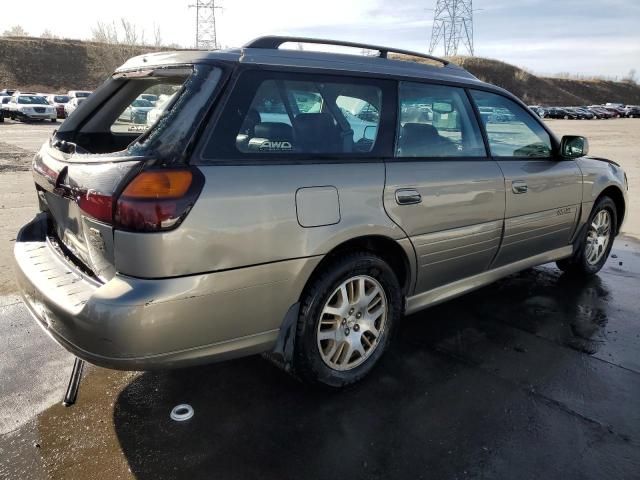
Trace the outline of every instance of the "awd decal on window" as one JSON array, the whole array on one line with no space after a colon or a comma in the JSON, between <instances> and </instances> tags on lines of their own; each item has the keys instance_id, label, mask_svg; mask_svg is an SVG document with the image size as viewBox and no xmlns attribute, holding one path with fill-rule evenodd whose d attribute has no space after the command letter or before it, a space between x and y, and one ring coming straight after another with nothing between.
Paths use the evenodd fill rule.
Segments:
<instances>
[{"instance_id":1,"label":"awd decal on window","mask_svg":"<svg viewBox=\"0 0 640 480\"><path fill-rule=\"evenodd\" d=\"M144 132L150 127L147 125L130 125L127 130L130 132Z\"/></svg>"},{"instance_id":2,"label":"awd decal on window","mask_svg":"<svg viewBox=\"0 0 640 480\"><path fill-rule=\"evenodd\" d=\"M290 142L286 141L276 141L264 140L260 145L259 149L265 151L288 151L292 150L292 146Z\"/></svg>"}]
</instances>

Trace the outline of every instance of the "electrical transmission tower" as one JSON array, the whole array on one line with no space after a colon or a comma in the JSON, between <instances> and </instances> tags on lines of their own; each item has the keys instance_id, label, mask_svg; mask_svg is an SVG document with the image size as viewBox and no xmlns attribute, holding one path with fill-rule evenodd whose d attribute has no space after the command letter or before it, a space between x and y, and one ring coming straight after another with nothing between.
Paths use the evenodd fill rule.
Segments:
<instances>
[{"instance_id":1,"label":"electrical transmission tower","mask_svg":"<svg viewBox=\"0 0 640 480\"><path fill-rule=\"evenodd\" d=\"M453 56L457 55L460 41L466 49L469 55L474 56L473 35L473 13L472 0L437 0L430 44L429 53L432 54L437 46L441 43L444 47L444 56Z\"/></svg>"},{"instance_id":2,"label":"electrical transmission tower","mask_svg":"<svg viewBox=\"0 0 640 480\"><path fill-rule=\"evenodd\" d=\"M197 0L196 4L189 7L196 7L196 49L212 50L220 48L217 37L216 24L216 10L223 8L216 5L216 0Z\"/></svg>"}]
</instances>

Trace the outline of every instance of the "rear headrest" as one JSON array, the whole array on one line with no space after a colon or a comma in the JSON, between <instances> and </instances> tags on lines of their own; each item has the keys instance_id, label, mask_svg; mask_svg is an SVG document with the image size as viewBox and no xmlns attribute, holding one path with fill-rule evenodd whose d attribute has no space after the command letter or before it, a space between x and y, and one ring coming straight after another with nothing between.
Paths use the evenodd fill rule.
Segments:
<instances>
[{"instance_id":1,"label":"rear headrest","mask_svg":"<svg viewBox=\"0 0 640 480\"><path fill-rule=\"evenodd\" d=\"M318 131L336 131L334 120L330 113L325 112L323 113L302 113L297 115L294 120L294 123L296 131L300 130L304 132L313 130Z\"/></svg>"},{"instance_id":2,"label":"rear headrest","mask_svg":"<svg viewBox=\"0 0 640 480\"><path fill-rule=\"evenodd\" d=\"M440 136L436 128L429 124L417 123L405 123L401 131L401 138L406 141L414 141L418 139L427 139Z\"/></svg>"},{"instance_id":3,"label":"rear headrest","mask_svg":"<svg viewBox=\"0 0 640 480\"><path fill-rule=\"evenodd\" d=\"M340 133L330 113L325 112L323 113L302 113L297 115L294 120L294 127L295 137L297 145L302 151L310 153L328 153L339 152L343 150L343 145Z\"/></svg>"},{"instance_id":4,"label":"rear headrest","mask_svg":"<svg viewBox=\"0 0 640 480\"><path fill-rule=\"evenodd\" d=\"M254 132L255 137L264 139L293 142L293 130L291 126L285 123L275 122L262 122L255 125Z\"/></svg>"}]
</instances>

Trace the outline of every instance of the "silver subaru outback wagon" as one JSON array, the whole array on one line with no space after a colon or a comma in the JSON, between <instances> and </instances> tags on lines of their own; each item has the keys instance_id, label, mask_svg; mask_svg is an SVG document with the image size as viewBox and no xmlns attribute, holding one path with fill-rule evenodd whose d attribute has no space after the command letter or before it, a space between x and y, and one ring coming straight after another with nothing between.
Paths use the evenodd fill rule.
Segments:
<instances>
[{"instance_id":1,"label":"silver subaru outback wagon","mask_svg":"<svg viewBox=\"0 0 640 480\"><path fill-rule=\"evenodd\" d=\"M363 378L380 359L401 317L462 294L520 270L555 260L562 270L580 275L594 275L605 263L625 213L628 186L624 171L612 161L587 156L588 143L580 136L558 138L522 102L504 90L482 82L446 60L390 48L312 39L261 37L240 49L210 52L187 51L144 55L126 62L66 120L33 159L33 175L41 212L20 231L15 247L17 278L28 309L51 337L76 356L105 367L138 370L183 366L267 352L302 380L338 388ZM378 51L377 57L282 49L287 42L334 44ZM433 65L408 61L406 56L427 57Z\"/></svg>"}]
</instances>

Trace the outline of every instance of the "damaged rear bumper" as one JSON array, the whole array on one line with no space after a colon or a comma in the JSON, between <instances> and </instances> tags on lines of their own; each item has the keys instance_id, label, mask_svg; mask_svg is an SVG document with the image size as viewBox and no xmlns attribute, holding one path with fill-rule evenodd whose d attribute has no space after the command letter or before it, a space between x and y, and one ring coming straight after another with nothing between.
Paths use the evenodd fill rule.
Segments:
<instances>
[{"instance_id":1,"label":"damaged rear bumper","mask_svg":"<svg viewBox=\"0 0 640 480\"><path fill-rule=\"evenodd\" d=\"M14 249L17 281L26 305L39 324L54 340L76 356L96 365L114 369L137 370L183 366L238 357L272 350L276 342L281 322L290 306L297 301L296 277L310 266L309 260L292 260L269 266L258 266L235 270L164 279L140 279L117 274L106 283L101 283L76 268L73 263L57 250L47 234L47 214L41 213L20 231Z\"/></svg>"}]
</instances>

